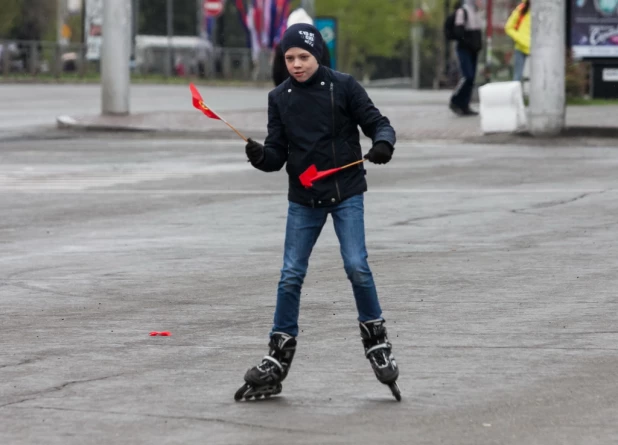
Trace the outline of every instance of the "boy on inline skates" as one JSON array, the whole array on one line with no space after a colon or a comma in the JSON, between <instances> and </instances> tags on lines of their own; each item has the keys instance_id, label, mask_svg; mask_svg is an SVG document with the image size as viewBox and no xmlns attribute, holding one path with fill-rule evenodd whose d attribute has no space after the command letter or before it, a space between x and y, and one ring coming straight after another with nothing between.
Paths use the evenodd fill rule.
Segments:
<instances>
[{"instance_id":1,"label":"boy on inline skates","mask_svg":"<svg viewBox=\"0 0 618 445\"><path fill-rule=\"evenodd\" d=\"M309 257L329 214L333 220L347 276L351 283L356 304L362 343L367 357L379 381L389 386L397 400L401 398L397 385L398 369L391 350L373 277L367 261L364 226L364 193L367 188L363 163L316 182L311 188L303 187L298 176L314 163L319 171L338 167L362 159L358 125L374 145L363 158L378 165L390 162L396 140L395 132L388 119L379 112L361 85L352 77L320 65L323 37L313 25L297 24L287 29L281 43L290 77L268 94L268 134L263 145L249 138L246 148L247 157L254 167L265 172L279 171L285 164L289 177L288 206L283 265L277 291L277 299L273 325L270 333L269 352L258 365L248 370L244 378L246 383L236 392L235 399L268 397L281 391L281 383L287 376L295 353L301 290L308 266Z\"/></svg>"}]
</instances>

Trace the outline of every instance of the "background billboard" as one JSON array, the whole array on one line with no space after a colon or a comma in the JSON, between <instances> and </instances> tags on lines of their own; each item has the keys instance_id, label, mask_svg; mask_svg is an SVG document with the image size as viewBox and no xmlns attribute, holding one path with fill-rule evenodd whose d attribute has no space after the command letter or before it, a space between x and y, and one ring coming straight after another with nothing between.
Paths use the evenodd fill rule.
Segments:
<instances>
[{"instance_id":1,"label":"background billboard","mask_svg":"<svg viewBox=\"0 0 618 445\"><path fill-rule=\"evenodd\" d=\"M593 58L618 58L618 0L571 0L570 9L571 13L570 22L570 39L574 57L578 59Z\"/></svg>"}]
</instances>

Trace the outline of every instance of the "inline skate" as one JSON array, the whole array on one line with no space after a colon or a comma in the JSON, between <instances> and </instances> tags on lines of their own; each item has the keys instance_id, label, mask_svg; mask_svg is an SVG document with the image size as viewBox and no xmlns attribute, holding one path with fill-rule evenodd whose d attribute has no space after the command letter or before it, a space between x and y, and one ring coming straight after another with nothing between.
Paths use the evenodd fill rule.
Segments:
<instances>
[{"instance_id":1,"label":"inline skate","mask_svg":"<svg viewBox=\"0 0 618 445\"><path fill-rule=\"evenodd\" d=\"M387 331L385 325L385 320L379 319L359 323L361 333L361 337L366 357L370 362L374 372L378 380L389 387L393 395L397 401L401 401L401 393L396 381L399 375L399 371L394 357L392 353L392 346L387 337Z\"/></svg>"},{"instance_id":2,"label":"inline skate","mask_svg":"<svg viewBox=\"0 0 618 445\"><path fill-rule=\"evenodd\" d=\"M288 334L278 332L274 332L271 336L269 344L269 353L264 357L259 365L255 366L247 371L244 377L245 383L235 394L234 399L239 402L242 399L248 400L252 398L259 399L263 397L268 398L273 395L279 394L282 390L281 382L287 377L295 352L296 346L296 339Z\"/></svg>"}]
</instances>

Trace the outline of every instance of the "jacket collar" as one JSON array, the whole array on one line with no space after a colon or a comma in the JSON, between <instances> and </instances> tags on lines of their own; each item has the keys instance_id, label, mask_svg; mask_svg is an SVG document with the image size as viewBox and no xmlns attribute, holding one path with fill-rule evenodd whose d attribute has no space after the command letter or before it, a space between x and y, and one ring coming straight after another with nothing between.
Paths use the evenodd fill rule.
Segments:
<instances>
[{"instance_id":1,"label":"jacket collar","mask_svg":"<svg viewBox=\"0 0 618 445\"><path fill-rule=\"evenodd\" d=\"M290 77L291 82L295 87L306 88L310 87L316 84L321 81L325 80L327 76L326 70L321 64L316 71L307 81L303 82L299 82L291 76Z\"/></svg>"}]
</instances>

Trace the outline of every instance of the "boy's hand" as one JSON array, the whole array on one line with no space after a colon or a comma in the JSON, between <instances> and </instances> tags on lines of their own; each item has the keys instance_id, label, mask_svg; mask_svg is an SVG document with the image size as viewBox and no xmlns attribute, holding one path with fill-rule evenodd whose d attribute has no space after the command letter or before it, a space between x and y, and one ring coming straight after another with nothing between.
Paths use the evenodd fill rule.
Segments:
<instances>
[{"instance_id":1,"label":"boy's hand","mask_svg":"<svg viewBox=\"0 0 618 445\"><path fill-rule=\"evenodd\" d=\"M386 164L391 160L393 151L391 146L388 143L380 141L375 144L364 157L366 159L373 163L380 164Z\"/></svg>"},{"instance_id":2,"label":"boy's hand","mask_svg":"<svg viewBox=\"0 0 618 445\"><path fill-rule=\"evenodd\" d=\"M246 152L248 159L252 164L257 165L263 161L264 157L264 146L261 144L249 138L246 145Z\"/></svg>"}]
</instances>

